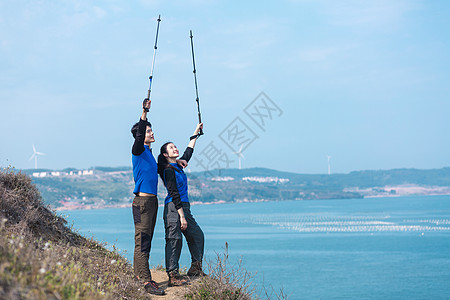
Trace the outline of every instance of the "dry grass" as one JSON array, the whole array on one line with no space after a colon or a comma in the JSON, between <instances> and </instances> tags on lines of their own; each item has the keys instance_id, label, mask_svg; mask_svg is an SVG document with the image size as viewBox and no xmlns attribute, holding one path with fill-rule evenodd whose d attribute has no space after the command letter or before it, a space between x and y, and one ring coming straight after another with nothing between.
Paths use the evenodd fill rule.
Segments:
<instances>
[{"instance_id":1,"label":"dry grass","mask_svg":"<svg viewBox=\"0 0 450 300\"><path fill-rule=\"evenodd\" d=\"M209 276L203 277L194 282L188 289L188 291L185 295L186 299L197 300L214 300L218 299L225 300L245 300L258 299L253 281L256 274L252 274L244 268L242 258L235 263L230 263L228 255L228 243L225 243L224 254L216 253L215 261L210 261L207 265ZM265 287L264 285L262 299L288 299L287 295L285 295L282 289L278 293L274 291L273 287Z\"/></svg>"},{"instance_id":2,"label":"dry grass","mask_svg":"<svg viewBox=\"0 0 450 300\"><path fill-rule=\"evenodd\" d=\"M226 242L224 254L216 254L215 260L208 263L209 276L198 278L191 286L188 287L188 291L185 295L185 299L196 300L240 300L263 299L270 299L287 300L288 296L284 292L282 288L277 293L272 286L262 286L262 293L258 298L253 280L256 274L249 273L244 267L242 259L231 265L228 256L228 245Z\"/></svg>"},{"instance_id":3,"label":"dry grass","mask_svg":"<svg viewBox=\"0 0 450 300\"><path fill-rule=\"evenodd\" d=\"M256 293L255 286L253 280L256 274L252 274L244 268L242 258L235 263L230 263L228 255L228 244L226 241L225 246L224 253L216 253L215 260L211 261L207 264L209 275L198 279L188 288L188 292L184 295L186 299L195 300L237 300L266 299L288 300L288 296L284 292L282 288L277 293L272 286L262 286L262 295L258 297Z\"/></svg>"},{"instance_id":4,"label":"dry grass","mask_svg":"<svg viewBox=\"0 0 450 300\"><path fill-rule=\"evenodd\" d=\"M254 293L254 289L252 285L252 279L254 275L246 271L242 266L242 260L238 261L235 265L229 265L227 249L224 254L216 254L216 260L207 264L207 267L209 275L198 279L188 288L189 292L185 295L186 299L199 300L213 300L217 299L244 300L248 300L255 299Z\"/></svg>"}]
</instances>

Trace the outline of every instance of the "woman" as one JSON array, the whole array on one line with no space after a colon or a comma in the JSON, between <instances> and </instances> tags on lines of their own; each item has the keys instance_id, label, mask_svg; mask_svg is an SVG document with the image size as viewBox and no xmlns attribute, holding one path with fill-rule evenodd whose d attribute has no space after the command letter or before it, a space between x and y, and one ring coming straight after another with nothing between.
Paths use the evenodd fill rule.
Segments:
<instances>
[{"instance_id":1,"label":"woman","mask_svg":"<svg viewBox=\"0 0 450 300\"><path fill-rule=\"evenodd\" d=\"M203 276L205 275L202 270L202 262L204 250L204 234L192 215L190 209L190 205L188 197L188 191L187 178L181 166L177 164L177 159L179 155L178 149L171 141L162 145L158 159L158 172L167 189L168 194L165 200L164 215L165 232L166 244L165 248L166 264L166 271L169 277L169 286L177 286L186 284L188 280L179 274L179 262L182 246L182 234L185 236L191 256L192 263L187 275L192 277ZM199 123L197 126L183 155L180 159L189 161L192 155L195 144L200 132L203 127L203 123Z\"/></svg>"}]
</instances>

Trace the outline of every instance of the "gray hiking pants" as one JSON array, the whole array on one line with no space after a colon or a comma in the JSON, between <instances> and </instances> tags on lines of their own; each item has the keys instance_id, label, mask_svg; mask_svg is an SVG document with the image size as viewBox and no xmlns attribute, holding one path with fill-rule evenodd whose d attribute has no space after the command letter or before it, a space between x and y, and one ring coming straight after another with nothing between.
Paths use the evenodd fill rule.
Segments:
<instances>
[{"instance_id":1,"label":"gray hiking pants","mask_svg":"<svg viewBox=\"0 0 450 300\"><path fill-rule=\"evenodd\" d=\"M204 251L204 236L203 232L195 220L190 210L190 203L186 202L182 202L183 211L188 225L186 230L182 231L181 229L181 225L178 213L173 202L165 203L164 212L165 236L166 242L165 251L166 271L169 272L176 270L177 272L179 269L179 262L182 246L182 235L184 235L186 239L191 256L192 263L198 262L202 262Z\"/></svg>"}]
</instances>

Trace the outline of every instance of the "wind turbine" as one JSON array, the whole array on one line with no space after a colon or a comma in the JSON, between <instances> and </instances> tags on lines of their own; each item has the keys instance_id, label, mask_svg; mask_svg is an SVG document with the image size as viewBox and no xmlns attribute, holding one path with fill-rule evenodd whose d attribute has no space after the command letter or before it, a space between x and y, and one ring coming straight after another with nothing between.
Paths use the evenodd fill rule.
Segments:
<instances>
[{"instance_id":1,"label":"wind turbine","mask_svg":"<svg viewBox=\"0 0 450 300\"><path fill-rule=\"evenodd\" d=\"M31 156L29 160L32 160L34 157L35 161L35 169L37 169L37 157L40 155L45 155L45 153L37 152L35 147L33 143L32 148L33 146L33 152L34 152L32 156Z\"/></svg>"},{"instance_id":2,"label":"wind turbine","mask_svg":"<svg viewBox=\"0 0 450 300\"><path fill-rule=\"evenodd\" d=\"M328 163L328 175L332 174L331 173L331 165L330 164L331 156L327 155Z\"/></svg>"},{"instance_id":3,"label":"wind turbine","mask_svg":"<svg viewBox=\"0 0 450 300\"><path fill-rule=\"evenodd\" d=\"M239 169L241 169L241 158L245 158L242 152L243 145L242 144L238 152L232 152L235 153L238 157L238 161Z\"/></svg>"}]
</instances>

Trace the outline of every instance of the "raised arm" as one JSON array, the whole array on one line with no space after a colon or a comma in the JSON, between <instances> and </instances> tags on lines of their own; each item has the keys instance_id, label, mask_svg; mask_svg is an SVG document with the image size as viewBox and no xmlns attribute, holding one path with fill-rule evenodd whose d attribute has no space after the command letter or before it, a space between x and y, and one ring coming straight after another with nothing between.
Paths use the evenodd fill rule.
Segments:
<instances>
[{"instance_id":1,"label":"raised arm","mask_svg":"<svg viewBox=\"0 0 450 300\"><path fill-rule=\"evenodd\" d=\"M200 129L203 128L203 123L199 123L196 128L194 132L193 136L191 136L190 141L184 153L181 158L177 160L177 163L184 168L187 166L187 161L188 163L193 153L193 150L195 146L196 141L199 136Z\"/></svg>"},{"instance_id":2,"label":"raised arm","mask_svg":"<svg viewBox=\"0 0 450 300\"><path fill-rule=\"evenodd\" d=\"M190 141L188 145L188 147L193 148L195 147L196 141L198 139L199 135L200 129L203 129L203 123L198 123L200 124L197 124L196 128L192 136L191 137Z\"/></svg>"},{"instance_id":3,"label":"raised arm","mask_svg":"<svg viewBox=\"0 0 450 300\"><path fill-rule=\"evenodd\" d=\"M147 120L147 112L149 109L151 105L151 100L145 99L143 105L143 111L138 123L138 128L135 139L132 149L132 154L137 156L141 154L145 151L144 145L146 128L147 124L146 122Z\"/></svg>"}]
</instances>

